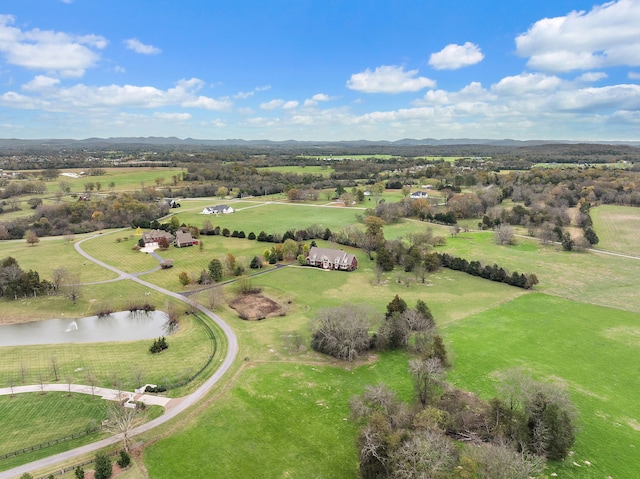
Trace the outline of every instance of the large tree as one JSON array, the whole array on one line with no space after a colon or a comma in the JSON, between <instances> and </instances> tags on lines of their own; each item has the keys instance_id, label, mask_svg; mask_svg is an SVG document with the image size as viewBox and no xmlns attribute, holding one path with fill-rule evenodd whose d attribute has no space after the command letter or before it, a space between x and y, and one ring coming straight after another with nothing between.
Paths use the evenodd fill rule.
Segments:
<instances>
[{"instance_id":1,"label":"large tree","mask_svg":"<svg viewBox=\"0 0 640 479\"><path fill-rule=\"evenodd\" d=\"M377 320L376 315L370 308L360 305L346 304L338 307L322 309L316 314L311 323L312 338L311 345L314 350L345 360L352 361L360 354L370 349L371 343L369 332L373 324Z\"/></svg>"}]
</instances>

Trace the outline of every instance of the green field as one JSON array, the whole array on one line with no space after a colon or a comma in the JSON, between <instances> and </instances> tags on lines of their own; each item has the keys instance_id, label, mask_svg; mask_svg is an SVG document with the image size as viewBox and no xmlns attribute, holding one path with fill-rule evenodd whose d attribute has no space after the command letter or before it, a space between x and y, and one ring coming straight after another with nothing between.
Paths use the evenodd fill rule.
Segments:
<instances>
[{"instance_id":1,"label":"green field","mask_svg":"<svg viewBox=\"0 0 640 479\"><path fill-rule=\"evenodd\" d=\"M640 208L609 205L604 205L593 208L590 213L594 224L594 228L600 240L596 248L633 255L640 256Z\"/></svg>"},{"instance_id":2,"label":"green field","mask_svg":"<svg viewBox=\"0 0 640 479\"><path fill-rule=\"evenodd\" d=\"M14 397L8 396L0 396L0 413L3 419L3 429L5 433L0 436L0 456L34 445L61 438L99 426L102 420L106 418L106 402L90 395L78 394L69 395L63 392L49 392L43 395L39 394L21 394ZM47 427L52 417L59 418L59 425L55 428Z\"/></svg>"},{"instance_id":3,"label":"green field","mask_svg":"<svg viewBox=\"0 0 640 479\"><path fill-rule=\"evenodd\" d=\"M354 440L357 429L355 424L349 421L348 399L353 395L361 393L366 385L386 382L400 393L401 397L408 399L413 388L405 372L408 358L402 354L387 354L381 361L356 368L297 364L290 365L249 362L231 391L204 412L194 426L146 449L144 459L151 476L155 478L196 477L212 476L230 478L260 477L265 478L297 477L332 478L353 478L357 476L357 457Z\"/></svg>"},{"instance_id":4,"label":"green field","mask_svg":"<svg viewBox=\"0 0 640 479\"><path fill-rule=\"evenodd\" d=\"M508 270L536 274L540 282L536 289L549 294L569 298L574 300L636 312L640 310L640 296L635 285L640 281L640 261L588 251L582 252L565 252L557 245L543 246L533 239L517 238L517 244L513 246L499 246L495 244L493 235L490 231L480 233L461 233L454 237L447 238L447 244L442 250L470 260L479 260L489 264L496 263Z\"/></svg>"},{"instance_id":5,"label":"green field","mask_svg":"<svg viewBox=\"0 0 640 479\"><path fill-rule=\"evenodd\" d=\"M234 213L220 216L199 214L202 210L195 212L180 211L176 213L177 218L182 222L200 227L205 220L209 220L214 227L227 228L231 231L244 231L247 235L253 231L257 236L262 229L266 232L283 234L286 230L305 228L315 224L320 225L324 228L337 229L357 222L356 215L363 213L361 208L349 208L330 206L315 206L303 204L268 203L260 203L252 202L245 205L243 201L233 202Z\"/></svg>"},{"instance_id":6,"label":"green field","mask_svg":"<svg viewBox=\"0 0 640 479\"><path fill-rule=\"evenodd\" d=\"M454 365L449 378L453 383L488 397L494 393L494 373L505 368L522 367L537 378L554 381L567 386L580 411L581 429L574 447L575 455L561 464L552 465L561 477L581 478L622 477L634 477L640 467L640 456L632 452L637 445L639 431L640 403L636 400L640 395L639 384L631 378L637 377L640 358L640 326L638 314L594 306L542 294L528 294L495 308L445 327L445 336L452 352ZM591 462L591 467L585 466L584 460ZM578 462L582 467L573 466L573 461Z\"/></svg>"},{"instance_id":7,"label":"green field","mask_svg":"<svg viewBox=\"0 0 640 479\"><path fill-rule=\"evenodd\" d=\"M101 184L101 192L107 193L111 191L123 192L124 191L131 191L158 186L156 180L161 180L160 185L168 186L173 184L173 176L178 176L181 181L182 174L185 170L180 168L160 167L132 167L130 168L103 168L106 174L98 176L82 176L78 178L74 178L62 175L59 175L57 179L47 182L47 191L52 193L60 189L59 185L61 181L67 182L71 187L71 191L77 193L81 193L85 191L85 184L89 182L97 183ZM85 170L75 169L61 171L61 173L80 173ZM110 183L114 183L114 187L109 187ZM96 187L93 192L98 192Z\"/></svg>"},{"instance_id":8,"label":"green field","mask_svg":"<svg viewBox=\"0 0 640 479\"><path fill-rule=\"evenodd\" d=\"M637 445L640 411L636 381L639 356L640 261L594 252L562 252L559 246L543 246L531 239L518 238L515 246L497 246L491 232L471 232L450 236L451 229L413 220L385 226L385 238L394 239L431 228L434 234L446 237L446 245L435 250L539 276L540 283L534 293L445 269L428 276L425 283L398 268L376 280L375 266L362 251L338 246L358 255L359 268L355 273L331 272L293 265L251 278L254 286L286 307L286 315L255 322L242 321L226 303L238 294L236 283L223 286L225 300L215 308L238 334L240 350L233 372L194 417L185 418L175 432L144 449L144 462L153 478L198 476L235 477L293 477L357 478L356 426L347 420L349 398L369 384L387 382L407 401L412 395L405 352L363 358L356 364L340 363L309 349L309 320L319 308L351 302L368 304L381 312L396 293L411 306L420 298L428 304L446 341L454 366L448 377L452 383L488 398L494 393L494 372L521 365L539 379L565 383L580 411L581 427L572 457L547 470L569 478L632 477L640 467L640 460L633 450ZM0 378L19 377L21 365L27 363L31 382L50 373L51 356L55 355L65 374L82 383L88 370L100 375L102 385L109 386L117 381L135 387L135 364L156 381L178 380L210 354L210 343L187 316L179 336L173 337L170 349L157 358L150 356L146 342L0 349ZM234 201L235 214L217 217L198 214L204 206L226 202L218 199L185 200L176 214L180 221L201 227L203 220L231 231L279 233L316 224L335 230L356 223L362 209L265 202L255 199ZM173 248L159 254L176 262L173 269L150 272L141 277L173 291L183 291L177 276L182 270L196 275L213 258L232 253L243 262L273 246L269 243L217 236L201 236L205 248ZM119 305L146 292L144 287L128 280L86 286L76 308L64 297L31 298L3 302L1 315L14 314L44 319L47 313L62 312L69 318L94 309L107 298ZM87 264L62 240L46 240L31 248L23 241L0 244L0 257L15 256L23 267L49 272L54 267L29 251L49 252L82 271L83 281L112 279L116 275ZM97 236L83 243L86 252L131 274L156 269L158 260L131 249L137 239L129 229ZM632 208L598 207L591 211L602 248L634 253L638 214ZM153 292L148 298L160 306L166 300ZM397 199L401 192L385 192L382 198ZM195 296L204 304L208 303L205 292ZM302 349L291 347L299 336ZM319 240L320 246L336 246Z\"/></svg>"}]
</instances>

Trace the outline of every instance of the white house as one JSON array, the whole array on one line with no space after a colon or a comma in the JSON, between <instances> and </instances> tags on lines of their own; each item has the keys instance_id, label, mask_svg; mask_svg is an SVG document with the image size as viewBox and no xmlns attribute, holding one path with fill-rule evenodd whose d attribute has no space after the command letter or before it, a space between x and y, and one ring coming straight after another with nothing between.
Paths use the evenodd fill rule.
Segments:
<instances>
[{"instance_id":1,"label":"white house","mask_svg":"<svg viewBox=\"0 0 640 479\"><path fill-rule=\"evenodd\" d=\"M225 214L229 214L234 212L234 210L231 206L225 205L217 205L215 206L209 206L204 208L201 214L214 214L217 216L221 213Z\"/></svg>"},{"instance_id":2,"label":"white house","mask_svg":"<svg viewBox=\"0 0 640 479\"><path fill-rule=\"evenodd\" d=\"M428 193L423 191L417 191L410 194L410 198L413 199L427 198L428 197Z\"/></svg>"}]
</instances>

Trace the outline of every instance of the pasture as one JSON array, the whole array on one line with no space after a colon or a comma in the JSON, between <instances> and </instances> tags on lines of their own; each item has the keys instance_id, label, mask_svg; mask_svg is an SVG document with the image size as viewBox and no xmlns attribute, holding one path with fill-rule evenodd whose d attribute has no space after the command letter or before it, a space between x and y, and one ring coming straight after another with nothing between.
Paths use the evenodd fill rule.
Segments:
<instances>
[{"instance_id":1,"label":"pasture","mask_svg":"<svg viewBox=\"0 0 640 479\"><path fill-rule=\"evenodd\" d=\"M355 446L356 425L349 421L348 399L353 395L361 393L366 385L387 382L407 400L413 389L406 372L408 359L404 354L386 354L382 360L351 365L322 366L298 364L247 362L231 390L217 400L214 406L206 409L192 426L156 443L145 449L144 461L153 478L197 477L212 476L230 478L262 477L267 478L292 477L345 478L357 478L357 456Z\"/></svg>"},{"instance_id":2,"label":"pasture","mask_svg":"<svg viewBox=\"0 0 640 479\"><path fill-rule=\"evenodd\" d=\"M174 213L181 223L191 224L200 227L205 220L209 220L214 227L227 228L231 231L243 231L248 235L251 231L257 235L263 230L268 233L277 233L281 234L290 229L299 229L308 227L314 224L320 225L324 228L337 229L357 222L356 216L363 213L362 208L356 207L347 208L338 206L317 206L300 203L281 203L271 202L259 203L252 201L247 204L243 201L232 202L235 212L231 214L217 216L200 214L201 211L182 211Z\"/></svg>"},{"instance_id":3,"label":"pasture","mask_svg":"<svg viewBox=\"0 0 640 479\"><path fill-rule=\"evenodd\" d=\"M453 357L453 367L448 378L456 385L479 393L487 399L494 394L495 372L508 368L520 367L538 379L555 382L566 386L579 409L581 430L578 434L573 457L550 467L561 477L579 478L632 477L640 470L640 456L633 451L637 445L640 413L638 382L629 379L637 377L637 366L640 360L640 329L638 314L609 308L604 308L537 293L522 296L494 308L446 326L443 331Z\"/></svg>"},{"instance_id":4,"label":"pasture","mask_svg":"<svg viewBox=\"0 0 640 479\"><path fill-rule=\"evenodd\" d=\"M431 227L435 235L445 236L448 244L435 250L539 276L540 283L534 293L445 269L428 276L424 284L412 274L397 270L377 277L374 263L361 251L338 246L358 255L360 267L355 273L333 272L292 265L252 277L252 284L286 307L286 315L253 322L244 321L226 304L239 293L235 284L215 286L224 291L224 299L215 309L238 334L240 347L235 372L195 416L186 418L175 432L144 449L144 462L153 478L214 474L224 477L249 477L259 470L263 476L357 478L356 426L347 420L349 398L369 384L388 383L407 401L413 396L405 352L366 357L353 364L338 362L310 350L308 323L318 309L350 302L369 304L381 313L396 293L412 307L419 298L427 302L443 335L454 364L448 380L488 399L494 392L494 372L521 365L538 378L565 383L580 410L582 427L571 459L548 469L566 478L630 477L640 466L633 450L637 443L639 409L637 385L628 379L637 376L640 298L635 289L640 280L639 262L596 252L563 252L558 245L544 246L529 238L518 238L514 246L496 246L492 232L470 232L451 237L448 228L417 221L404 221L384 228L386 238L399 238ZM0 348L0 376L20 379L21 364L28 363L32 383L42 375L50 376L52 355L78 383L90 372L100 374L101 385L121 384L135 388L138 366L161 384L166 377L182 378L211 352L191 317L183 318L185 338L170 339L171 347L157 358L150 356L147 343L79 346L60 348ZM357 223L361 208L322 207L305 204L263 203L255 199L234 201L235 214L216 217L198 214L203 207L223 200L184 200L182 209L173 211L181 222L201 226L204 220L231 231L279 233L316 224L335 230ZM198 273L212 258L231 253L245 261L273 246L269 243L217 236L201 236L206 247L173 248L158 254L175 260L175 268L146 273L142 278L175 291L182 291L178 272ZM84 286L78 309L71 311L68 298L35 298L3 302L3 310L38 316L57 309L68 314L92 309L107 297L119 304L145 293L145 288L132 282L116 282ZM158 260L130 249L137 240L133 230L124 230L91 238L82 245L88 253L131 274L157 268ZM29 250L60 248L60 256L68 245L53 242L30 247L23 242L0 246L14 252L22 266L44 271L43 257L29 258ZM81 277L112 279L115 275L96 266ZM598 235L603 239L596 208L592 212ZM206 291L194 296L204 305L208 300ZM162 304L164 298L151 292L153 303ZM619 247L626 252L632 240L622 240Z\"/></svg>"},{"instance_id":5,"label":"pasture","mask_svg":"<svg viewBox=\"0 0 640 479\"><path fill-rule=\"evenodd\" d=\"M596 248L634 255L640 256L640 209L632 207L608 205L603 205L591 209L591 216L594 224L594 228L598 235L600 241Z\"/></svg>"},{"instance_id":6,"label":"pasture","mask_svg":"<svg viewBox=\"0 0 640 479\"><path fill-rule=\"evenodd\" d=\"M71 192L80 193L85 192L85 183L100 183L100 192L107 193L112 191L117 192L133 191L160 185L168 186L174 184L174 175L180 183L184 170L180 168L162 167L131 167L129 168L103 168L106 174L97 176L84 175L77 177L66 176L62 174L55 180L47 182L47 192L52 193L60 190L60 182L66 182L71 188ZM72 169L68 170L61 170L61 173L73 173L78 174L85 170ZM94 192L98 191L97 187L94 187Z\"/></svg>"},{"instance_id":7,"label":"pasture","mask_svg":"<svg viewBox=\"0 0 640 479\"><path fill-rule=\"evenodd\" d=\"M537 240L517 237L515 246L500 246L495 244L493 232L474 232L472 233L461 233L454 237L447 238L447 244L441 250L470 260L479 260L486 264L496 263L508 270L536 274L540 282L536 290L549 294L564 297L578 301L636 312L640 310L640 296L635 285L640 282L640 260L624 258L600 253L596 251L572 252L562 251L559 245L542 246Z\"/></svg>"}]
</instances>

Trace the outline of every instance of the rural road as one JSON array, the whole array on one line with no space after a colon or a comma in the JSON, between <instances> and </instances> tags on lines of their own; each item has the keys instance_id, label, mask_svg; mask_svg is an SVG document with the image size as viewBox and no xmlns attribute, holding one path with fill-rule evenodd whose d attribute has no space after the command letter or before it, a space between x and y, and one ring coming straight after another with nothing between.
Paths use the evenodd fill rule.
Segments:
<instances>
[{"instance_id":1,"label":"rural road","mask_svg":"<svg viewBox=\"0 0 640 479\"><path fill-rule=\"evenodd\" d=\"M166 410L165 414L136 428L131 431L131 437L150 430L172 419L203 398L212 387L221 379L231 366L238 352L237 337L231 328L217 315L205 307L198 305L198 309L212 320L224 333L227 339L227 353L222 362L213 375L209 378L194 392L176 401L176 405ZM116 443L120 441L120 437L117 435L64 452L8 470L0 472L0 479L10 479L19 476L24 473L52 466L72 459L81 455L86 454ZM120 278L135 281L158 292L184 302L189 301L183 296L140 279L134 275L126 273L95 258L86 253L81 247L82 243L93 237L89 237L74 244L76 251L87 259L118 274Z\"/></svg>"}]
</instances>

